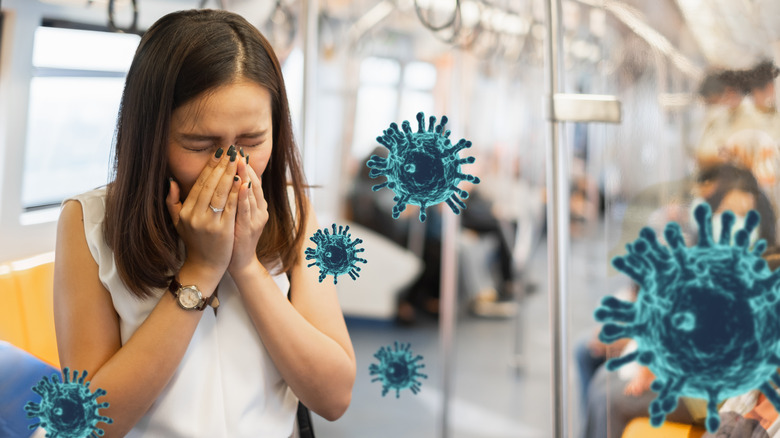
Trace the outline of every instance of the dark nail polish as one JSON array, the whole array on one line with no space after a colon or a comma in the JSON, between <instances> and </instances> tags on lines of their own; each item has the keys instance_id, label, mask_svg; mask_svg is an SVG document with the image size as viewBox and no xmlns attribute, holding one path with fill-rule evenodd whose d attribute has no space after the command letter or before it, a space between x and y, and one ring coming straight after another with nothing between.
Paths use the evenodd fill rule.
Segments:
<instances>
[{"instance_id":1,"label":"dark nail polish","mask_svg":"<svg viewBox=\"0 0 780 438\"><path fill-rule=\"evenodd\" d=\"M215 154L215 158L220 158L224 152L222 148L221 147L217 149Z\"/></svg>"},{"instance_id":2,"label":"dark nail polish","mask_svg":"<svg viewBox=\"0 0 780 438\"><path fill-rule=\"evenodd\" d=\"M241 156L244 157L245 155L243 148L242 146L239 150Z\"/></svg>"},{"instance_id":3,"label":"dark nail polish","mask_svg":"<svg viewBox=\"0 0 780 438\"><path fill-rule=\"evenodd\" d=\"M234 180L235 182L239 181L239 176L237 175L234 176Z\"/></svg>"},{"instance_id":4,"label":"dark nail polish","mask_svg":"<svg viewBox=\"0 0 780 438\"><path fill-rule=\"evenodd\" d=\"M252 182L250 181L248 184L247 188L250 189L251 189Z\"/></svg>"},{"instance_id":5,"label":"dark nail polish","mask_svg":"<svg viewBox=\"0 0 780 438\"><path fill-rule=\"evenodd\" d=\"M230 155L233 155L235 152L235 147L232 145L231 144L227 152L229 156Z\"/></svg>"},{"instance_id":6,"label":"dark nail polish","mask_svg":"<svg viewBox=\"0 0 780 438\"><path fill-rule=\"evenodd\" d=\"M249 164L249 155L246 155L246 164Z\"/></svg>"},{"instance_id":7,"label":"dark nail polish","mask_svg":"<svg viewBox=\"0 0 780 438\"><path fill-rule=\"evenodd\" d=\"M234 150L232 154L230 154L230 162L234 162L236 159L237 154L236 154Z\"/></svg>"}]
</instances>

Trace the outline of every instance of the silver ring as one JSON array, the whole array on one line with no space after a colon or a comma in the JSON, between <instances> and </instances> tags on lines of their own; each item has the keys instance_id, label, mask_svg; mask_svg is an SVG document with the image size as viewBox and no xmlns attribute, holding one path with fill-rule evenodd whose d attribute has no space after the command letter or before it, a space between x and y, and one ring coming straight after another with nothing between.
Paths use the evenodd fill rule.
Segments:
<instances>
[{"instance_id":1,"label":"silver ring","mask_svg":"<svg viewBox=\"0 0 780 438\"><path fill-rule=\"evenodd\" d=\"M223 209L225 208L217 208L209 204L209 208L215 213L219 213L225 210Z\"/></svg>"}]
</instances>

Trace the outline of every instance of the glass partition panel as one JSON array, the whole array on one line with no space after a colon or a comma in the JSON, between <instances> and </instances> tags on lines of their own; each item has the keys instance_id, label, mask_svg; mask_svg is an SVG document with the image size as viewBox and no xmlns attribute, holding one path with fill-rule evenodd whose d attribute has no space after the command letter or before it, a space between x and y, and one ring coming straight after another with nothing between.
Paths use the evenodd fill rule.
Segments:
<instances>
[{"instance_id":1,"label":"glass partition panel","mask_svg":"<svg viewBox=\"0 0 780 438\"><path fill-rule=\"evenodd\" d=\"M564 43L566 91L616 95L622 103L622 122L618 125L567 126L567 143L572 151L572 231L577 225L576 207L587 190L578 183L578 169L603 200L603 213L592 231L572 235L572 287L568 294L570 365L578 389L571 418L579 438L670 436L678 429L696 436L720 425L720 434L748 424L757 430L770 430L778 415L757 391L762 384L771 399L776 391L767 382L775 372L772 364L750 385L735 376L752 375L771 351L772 330L764 330L760 307L745 296L769 296L772 292L754 279L767 278L775 265L771 254L776 246L778 118L775 103L777 7L767 2L705 2L682 0L656 2L573 3L591 19L579 21L576 29L567 29L568 44ZM582 44L591 44L603 54L595 63L578 60ZM620 356L625 365L609 371L604 361ZM765 265L756 251L759 239L766 239ZM758 211L761 221L758 226L748 217L751 209ZM588 156L577 164L582 144L588 144ZM594 15L604 17L604 26L594 26ZM749 230L741 237L735 233L747 224ZM622 301L601 301L609 295ZM745 354L745 344L757 353Z\"/></svg>"}]
</instances>

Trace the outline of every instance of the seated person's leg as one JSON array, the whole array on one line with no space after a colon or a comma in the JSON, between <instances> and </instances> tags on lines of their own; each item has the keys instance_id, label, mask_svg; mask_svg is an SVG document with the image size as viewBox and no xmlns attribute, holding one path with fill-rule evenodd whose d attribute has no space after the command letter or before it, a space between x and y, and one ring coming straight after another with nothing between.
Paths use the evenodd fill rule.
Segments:
<instances>
[{"instance_id":1,"label":"seated person's leg","mask_svg":"<svg viewBox=\"0 0 780 438\"><path fill-rule=\"evenodd\" d=\"M621 438L624 430L632 419L640 417L648 417L650 403L658 396L655 392L648 390L638 396L626 395L625 390L628 381L621 379L618 373L608 371L605 366L601 366L594 376L588 389L587 413L585 421L583 438ZM666 416L666 421L688 424L693 424L693 419L685 407L684 403L679 402L677 408Z\"/></svg>"},{"instance_id":2,"label":"seated person's leg","mask_svg":"<svg viewBox=\"0 0 780 438\"><path fill-rule=\"evenodd\" d=\"M585 336L578 341L575 350L575 357L580 385L580 393L583 412L586 410L587 402L587 395L588 387L594 375L600 366L606 361L606 355L594 355L590 347L589 349L590 336Z\"/></svg>"}]
</instances>

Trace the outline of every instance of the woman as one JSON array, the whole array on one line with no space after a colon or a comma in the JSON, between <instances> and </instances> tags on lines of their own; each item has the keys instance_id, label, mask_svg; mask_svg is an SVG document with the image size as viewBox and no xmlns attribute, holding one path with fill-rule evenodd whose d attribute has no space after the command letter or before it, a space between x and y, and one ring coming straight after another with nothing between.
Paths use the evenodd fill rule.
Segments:
<instances>
[{"instance_id":1,"label":"woman","mask_svg":"<svg viewBox=\"0 0 780 438\"><path fill-rule=\"evenodd\" d=\"M765 239L770 248L777 245L775 209L767 196L761 188L754 174L749 170L741 168L729 168L731 166L723 165L715 174L710 192L705 198L713 213L713 235L720 235L722 213L726 211L732 211L737 219L731 230L733 234L743 227L746 215L751 210L756 210L760 216L759 226L751 235L751 244L760 239Z\"/></svg>"},{"instance_id":2,"label":"woman","mask_svg":"<svg viewBox=\"0 0 780 438\"><path fill-rule=\"evenodd\" d=\"M287 99L280 66L268 41L244 19L227 11L180 11L163 17L144 34L128 74L117 125L113 181L107 187L74 197L64 203L58 228L55 271L55 319L61 366L88 372L92 388L104 388L110 406L100 412L115 421L102 427L108 436L223 437L288 437L292 433L298 400L329 421L339 418L349 405L355 376L355 356L333 285L318 281L318 271L305 268L304 242L318 227L304 190L305 183L291 129Z\"/></svg>"}]
</instances>

